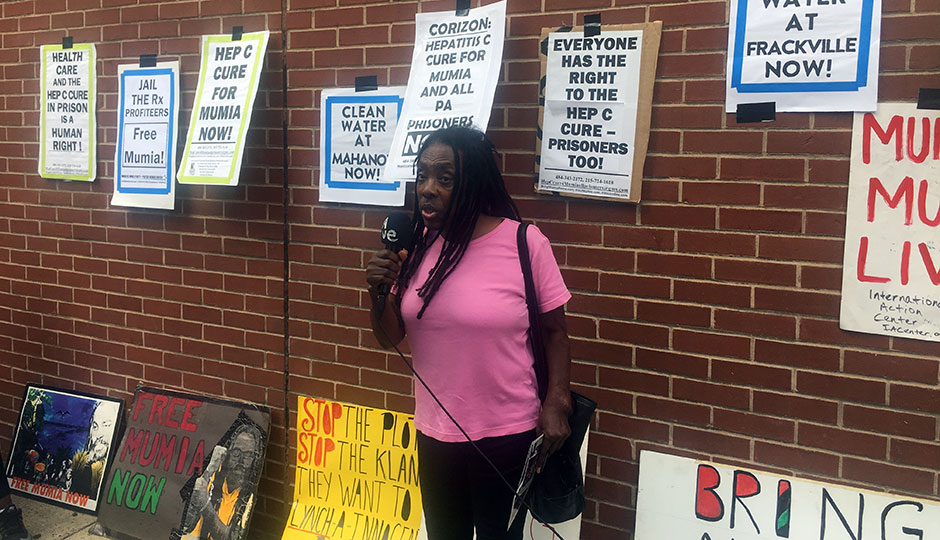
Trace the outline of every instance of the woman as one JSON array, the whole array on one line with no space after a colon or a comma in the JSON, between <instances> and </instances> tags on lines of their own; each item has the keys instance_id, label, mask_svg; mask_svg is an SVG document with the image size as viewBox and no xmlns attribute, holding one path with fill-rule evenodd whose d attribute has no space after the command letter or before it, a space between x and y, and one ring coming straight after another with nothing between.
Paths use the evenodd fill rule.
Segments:
<instances>
[{"instance_id":1,"label":"woman","mask_svg":"<svg viewBox=\"0 0 940 540\"><path fill-rule=\"evenodd\" d=\"M374 254L367 267L373 331L383 347L389 348L408 335L416 371L468 435L515 489L529 444L539 434L544 434L541 460L560 447L569 433L567 414L570 408L569 376L570 362L563 304L571 297L562 279L547 239L533 226L527 233L549 367L548 393L542 405L538 399L532 352L527 340L528 321L523 279L516 242L519 213L503 183L492 142L480 131L462 127L452 127L433 132L418 149L413 252L381 250ZM470 540L475 529L479 540L521 539L525 513L521 511L507 534L513 493L478 453L421 384L416 384L415 426L418 431L419 477L430 540ZM375 309L381 289L391 287L386 310Z\"/></svg>"}]
</instances>

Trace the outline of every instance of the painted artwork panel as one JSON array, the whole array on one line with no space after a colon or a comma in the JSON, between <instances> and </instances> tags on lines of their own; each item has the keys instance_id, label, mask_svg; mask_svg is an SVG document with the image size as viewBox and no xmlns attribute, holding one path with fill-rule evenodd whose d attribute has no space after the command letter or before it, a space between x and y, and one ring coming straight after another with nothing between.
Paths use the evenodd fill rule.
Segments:
<instances>
[{"instance_id":1,"label":"painted artwork panel","mask_svg":"<svg viewBox=\"0 0 940 540\"><path fill-rule=\"evenodd\" d=\"M257 502L257 492L270 426L270 414L267 407L140 386L135 393L134 403L128 412L128 427L114 458L114 465L104 485L99 522L111 535L146 540L194 540L207 537L230 540L247 539L252 514Z\"/></svg>"},{"instance_id":2,"label":"painted artwork panel","mask_svg":"<svg viewBox=\"0 0 940 540\"><path fill-rule=\"evenodd\" d=\"M26 390L6 473L11 489L39 499L93 513L98 509L101 497L102 480L108 469L114 440L122 414L123 402L115 399L41 386L29 385Z\"/></svg>"}]
</instances>

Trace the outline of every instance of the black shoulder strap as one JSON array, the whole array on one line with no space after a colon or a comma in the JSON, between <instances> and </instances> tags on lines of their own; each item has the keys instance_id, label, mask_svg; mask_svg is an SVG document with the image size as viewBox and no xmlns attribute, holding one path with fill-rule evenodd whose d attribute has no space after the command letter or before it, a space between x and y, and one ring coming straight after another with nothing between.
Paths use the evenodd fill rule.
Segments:
<instances>
[{"instance_id":1,"label":"black shoulder strap","mask_svg":"<svg viewBox=\"0 0 940 540\"><path fill-rule=\"evenodd\" d=\"M534 367L538 388L539 400L543 402L547 393L548 381L548 369L539 316L537 295L533 278L526 234L528 223L521 222L517 230L517 242L519 257L525 285L525 291L529 320L529 338L532 345L534 357Z\"/></svg>"}]
</instances>

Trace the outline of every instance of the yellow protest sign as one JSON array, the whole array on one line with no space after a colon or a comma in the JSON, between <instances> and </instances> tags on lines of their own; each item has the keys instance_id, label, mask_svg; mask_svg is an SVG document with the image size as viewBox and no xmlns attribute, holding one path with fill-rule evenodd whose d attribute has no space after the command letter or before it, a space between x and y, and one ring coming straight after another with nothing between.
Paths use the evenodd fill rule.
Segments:
<instances>
[{"instance_id":1,"label":"yellow protest sign","mask_svg":"<svg viewBox=\"0 0 940 540\"><path fill-rule=\"evenodd\" d=\"M298 404L296 465L294 500L282 540L351 540L366 539L417 540L421 513L415 433L412 416L401 413L303 396L299 396Z\"/></svg>"}]
</instances>

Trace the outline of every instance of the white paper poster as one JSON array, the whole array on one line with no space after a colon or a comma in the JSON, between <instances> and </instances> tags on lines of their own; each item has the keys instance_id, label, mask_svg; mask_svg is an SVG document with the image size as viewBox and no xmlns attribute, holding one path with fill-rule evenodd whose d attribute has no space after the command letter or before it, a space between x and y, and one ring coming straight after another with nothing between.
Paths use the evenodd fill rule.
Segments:
<instances>
[{"instance_id":1,"label":"white paper poster","mask_svg":"<svg viewBox=\"0 0 940 540\"><path fill-rule=\"evenodd\" d=\"M739 103L776 102L776 110L787 112L810 111L874 111L877 105L878 69L880 44L881 0L830 1L796 0L732 0L730 15L726 111L735 112Z\"/></svg>"},{"instance_id":2,"label":"white paper poster","mask_svg":"<svg viewBox=\"0 0 940 540\"><path fill-rule=\"evenodd\" d=\"M472 125L484 131L488 123L501 66L505 27L506 0L471 10L467 16L456 16L454 11L417 14L416 19L416 37L411 70L401 117L394 136L384 178L388 180L414 181L414 161L420 144L428 134L438 129L454 125Z\"/></svg>"},{"instance_id":3,"label":"white paper poster","mask_svg":"<svg viewBox=\"0 0 940 540\"><path fill-rule=\"evenodd\" d=\"M231 35L203 36L201 69L196 97L178 178L182 184L216 184L237 185L250 118L262 68L269 35L268 31L243 34L240 40L234 41Z\"/></svg>"},{"instance_id":4,"label":"white paper poster","mask_svg":"<svg viewBox=\"0 0 940 540\"><path fill-rule=\"evenodd\" d=\"M539 190L625 199L630 199L637 117L643 30L605 32L585 39L583 32L558 32L549 34L543 119L543 133L539 171Z\"/></svg>"},{"instance_id":5,"label":"white paper poster","mask_svg":"<svg viewBox=\"0 0 940 540\"><path fill-rule=\"evenodd\" d=\"M747 468L729 466L644 450L641 454L636 516L635 540L658 540L677 539L710 540L851 540L874 539L889 540L934 539L940 537L940 504L925 500L772 474Z\"/></svg>"},{"instance_id":6,"label":"white paper poster","mask_svg":"<svg viewBox=\"0 0 940 540\"><path fill-rule=\"evenodd\" d=\"M918 110L913 103L881 103L876 113L857 113L854 120L847 207L840 322L840 327L847 330L940 342L940 180L940 110Z\"/></svg>"},{"instance_id":7,"label":"white paper poster","mask_svg":"<svg viewBox=\"0 0 940 540\"><path fill-rule=\"evenodd\" d=\"M119 86L118 137L115 154L115 176L114 193L111 204L121 206L167 209L174 208L179 89L179 61L158 63L155 67L142 68L136 65L118 65Z\"/></svg>"},{"instance_id":8,"label":"white paper poster","mask_svg":"<svg viewBox=\"0 0 940 540\"><path fill-rule=\"evenodd\" d=\"M41 177L48 178L85 181L93 181L96 176L96 121L95 116L96 94L96 53L94 44L76 44L71 48L63 49L62 45L45 45L41 47L41 116L39 173Z\"/></svg>"},{"instance_id":9,"label":"white paper poster","mask_svg":"<svg viewBox=\"0 0 940 540\"><path fill-rule=\"evenodd\" d=\"M321 148L319 202L337 202L392 206L404 206L405 182L401 180L386 180L383 175L404 98L405 87L391 87L368 91L357 91L353 89L324 89L321 94Z\"/></svg>"}]
</instances>

